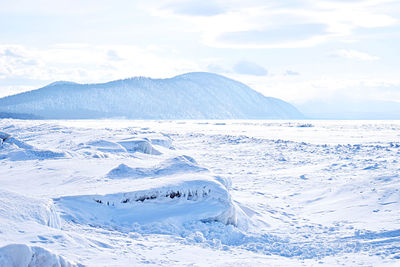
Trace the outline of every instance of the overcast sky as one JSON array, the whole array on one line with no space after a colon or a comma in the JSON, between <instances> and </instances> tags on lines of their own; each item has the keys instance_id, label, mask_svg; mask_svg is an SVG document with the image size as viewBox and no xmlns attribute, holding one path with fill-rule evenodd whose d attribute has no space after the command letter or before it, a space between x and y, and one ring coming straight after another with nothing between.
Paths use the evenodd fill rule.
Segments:
<instances>
[{"instance_id":1,"label":"overcast sky","mask_svg":"<svg viewBox=\"0 0 400 267\"><path fill-rule=\"evenodd\" d=\"M205 71L218 73L243 82L266 95L278 97L296 104L312 100L342 97L400 101L400 0L337 0L283 1L254 0L214 1L200 0L192 1L148 0L144 1L74 0L0 0L0 96L40 87L57 80L65 80L86 83L107 81L135 76L162 78L193 71Z\"/></svg>"}]
</instances>

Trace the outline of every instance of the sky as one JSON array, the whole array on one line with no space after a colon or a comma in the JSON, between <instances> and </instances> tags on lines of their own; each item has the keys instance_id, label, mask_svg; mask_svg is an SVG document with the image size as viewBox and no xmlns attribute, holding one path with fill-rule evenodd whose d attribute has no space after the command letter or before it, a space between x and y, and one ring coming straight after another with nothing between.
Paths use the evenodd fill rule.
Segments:
<instances>
[{"instance_id":1,"label":"sky","mask_svg":"<svg viewBox=\"0 0 400 267\"><path fill-rule=\"evenodd\" d=\"M306 1L210 0L165 0L159 1L109 0L0 0L0 97L38 88L55 81L63 80L84 83L97 83L137 76L165 78L188 72L203 71L218 73L242 82L267 96L277 97L295 104L301 105L309 102L343 98L350 99L393 101L400 102L400 0L314 0Z\"/></svg>"}]
</instances>

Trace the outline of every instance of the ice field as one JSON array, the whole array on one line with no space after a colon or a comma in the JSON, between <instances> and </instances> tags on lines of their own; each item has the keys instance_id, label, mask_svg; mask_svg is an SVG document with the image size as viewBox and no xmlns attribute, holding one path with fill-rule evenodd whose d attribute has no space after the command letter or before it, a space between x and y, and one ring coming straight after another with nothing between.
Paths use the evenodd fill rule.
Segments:
<instances>
[{"instance_id":1,"label":"ice field","mask_svg":"<svg viewBox=\"0 0 400 267\"><path fill-rule=\"evenodd\" d=\"M69 120L51 121L31 121L4 119L0 121L0 266L99 266L285 266L400 266L400 121L194 121Z\"/></svg>"}]
</instances>

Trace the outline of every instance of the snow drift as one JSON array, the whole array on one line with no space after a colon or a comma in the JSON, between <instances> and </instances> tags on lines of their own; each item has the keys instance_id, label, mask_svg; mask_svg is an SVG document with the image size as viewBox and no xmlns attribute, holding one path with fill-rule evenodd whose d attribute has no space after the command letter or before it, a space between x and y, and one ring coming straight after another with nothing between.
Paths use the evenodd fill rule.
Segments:
<instances>
[{"instance_id":1,"label":"snow drift","mask_svg":"<svg viewBox=\"0 0 400 267\"><path fill-rule=\"evenodd\" d=\"M108 185L109 193L88 195L66 196L55 199L56 204L63 213L64 219L86 224L118 228L129 228L136 224L149 224L154 223L180 225L186 222L197 221L217 221L227 224L246 226L246 219L239 207L234 204L229 193L224 184L214 177L203 174L190 174L186 173L181 175L165 176L151 179L145 178L132 180L128 179L123 186L126 192L120 192L122 183L116 183L117 192L112 192L113 184Z\"/></svg>"},{"instance_id":2,"label":"snow drift","mask_svg":"<svg viewBox=\"0 0 400 267\"><path fill-rule=\"evenodd\" d=\"M130 139L125 140L118 142L118 143L122 146L129 152L135 152L139 151L146 154L158 155L162 153L158 152L152 145L149 140L145 139L142 139L132 138Z\"/></svg>"},{"instance_id":3,"label":"snow drift","mask_svg":"<svg viewBox=\"0 0 400 267\"><path fill-rule=\"evenodd\" d=\"M153 147L152 143L149 139L145 138L140 138L134 137L136 138L129 138L116 142L109 141L105 140L99 140L91 141L86 144L90 148L95 149L102 152L108 152L113 153L126 152L131 153L140 152L145 154L158 155L162 154L158 150Z\"/></svg>"},{"instance_id":4,"label":"snow drift","mask_svg":"<svg viewBox=\"0 0 400 267\"><path fill-rule=\"evenodd\" d=\"M64 257L55 254L43 248L34 246L35 247L31 247L24 244L11 244L0 248L0 266L17 267L41 267L45 266L62 267L84 267L80 264L76 264L66 260Z\"/></svg>"},{"instance_id":5,"label":"snow drift","mask_svg":"<svg viewBox=\"0 0 400 267\"><path fill-rule=\"evenodd\" d=\"M197 73L189 73L166 79L155 79L139 77L100 84L80 84L63 82L51 84L42 88L28 92L6 97L0 99L0 113L15 114L29 114L34 117L39 117L47 119L70 119L124 117L134 119L290 119L304 118L302 114L292 105L277 98L266 97L241 83L216 74L199 72Z\"/></svg>"},{"instance_id":6,"label":"snow drift","mask_svg":"<svg viewBox=\"0 0 400 267\"><path fill-rule=\"evenodd\" d=\"M107 177L112 179L129 178L155 177L165 175L170 175L179 173L200 172L208 170L199 166L195 160L189 156L183 155L166 160L158 165L152 168L133 168L126 165L122 164L111 170L107 175Z\"/></svg>"},{"instance_id":7,"label":"snow drift","mask_svg":"<svg viewBox=\"0 0 400 267\"><path fill-rule=\"evenodd\" d=\"M38 199L24 196L11 192L0 189L0 217L5 218L14 222L20 222L31 221L47 226L60 229L61 223L60 218L52 201L48 200Z\"/></svg>"},{"instance_id":8,"label":"snow drift","mask_svg":"<svg viewBox=\"0 0 400 267\"><path fill-rule=\"evenodd\" d=\"M6 133L0 132L0 159L4 159L8 158L9 160L16 161L33 160L37 159L40 160L56 158L61 158L66 156L66 154L62 152L56 152L49 150L44 150L35 148L35 147L17 139Z\"/></svg>"}]
</instances>

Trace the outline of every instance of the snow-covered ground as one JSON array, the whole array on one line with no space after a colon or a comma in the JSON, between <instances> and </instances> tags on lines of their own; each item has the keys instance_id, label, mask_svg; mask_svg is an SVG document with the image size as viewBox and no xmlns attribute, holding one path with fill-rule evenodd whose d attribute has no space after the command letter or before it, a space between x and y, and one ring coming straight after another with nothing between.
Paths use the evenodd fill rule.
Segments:
<instances>
[{"instance_id":1,"label":"snow-covered ground","mask_svg":"<svg viewBox=\"0 0 400 267\"><path fill-rule=\"evenodd\" d=\"M400 121L134 121L124 120L38 121L0 120L0 138L7 138L0 146L0 266L47 266L135 266L140 265L161 266L180 265L201 266L307 266L311 265L380 266L399 266L400 259Z\"/></svg>"}]
</instances>

